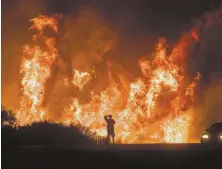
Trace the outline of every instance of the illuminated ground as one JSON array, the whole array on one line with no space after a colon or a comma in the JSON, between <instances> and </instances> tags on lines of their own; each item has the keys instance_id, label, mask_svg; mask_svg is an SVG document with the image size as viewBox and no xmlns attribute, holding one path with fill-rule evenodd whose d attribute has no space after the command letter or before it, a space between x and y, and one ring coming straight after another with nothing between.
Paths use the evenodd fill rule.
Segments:
<instances>
[{"instance_id":1,"label":"illuminated ground","mask_svg":"<svg viewBox=\"0 0 222 169\"><path fill-rule=\"evenodd\" d=\"M107 145L89 146L82 147L74 146L53 147L37 146L24 146L17 149L13 148L3 150L3 166L15 168L47 168L49 167L64 168L118 168L147 166L145 168L187 168L194 167L198 168L202 167L207 168L222 168L221 158L222 160L222 146L211 145L191 144L150 144L148 145L113 145L105 146Z\"/></svg>"}]
</instances>

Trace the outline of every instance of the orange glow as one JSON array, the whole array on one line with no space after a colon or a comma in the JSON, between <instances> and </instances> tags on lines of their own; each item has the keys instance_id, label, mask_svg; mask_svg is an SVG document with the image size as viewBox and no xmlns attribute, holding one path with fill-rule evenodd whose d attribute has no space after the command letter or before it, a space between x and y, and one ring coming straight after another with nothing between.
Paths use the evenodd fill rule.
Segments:
<instances>
[{"instance_id":1,"label":"orange glow","mask_svg":"<svg viewBox=\"0 0 222 169\"><path fill-rule=\"evenodd\" d=\"M189 44L189 38L198 40L197 33L192 32L183 37L172 51L168 57L166 54L166 39L160 39L157 43L154 60L139 60L139 65L141 69L142 75L131 82L120 72L118 72L119 83L115 82L113 79L112 62L107 62L106 66L110 69L108 75L111 80L107 88L99 93L96 93L92 88L90 99L87 103L81 103L78 97L73 96L72 102L69 106L64 108L60 122L66 125L73 124L77 125L80 124L89 128L89 130L95 132L100 136L106 136L106 125L104 119L104 115L112 114L116 122L115 130L117 139L124 143L149 143L153 142L176 143L189 142L189 128L192 123L193 111L193 100L195 88L200 77L199 72L194 82L185 88L184 85L184 75L182 64L185 59L185 49ZM55 39L43 36L43 31L46 26L50 26L54 31L58 32L58 21L53 17L42 16L32 19L33 25L30 29L36 29L47 47L46 51L39 46L24 45L23 50L23 60L21 65L22 83L21 109L16 113L21 125L30 124L35 121L47 120L49 117L46 110L42 105L45 97L45 86L47 81L51 76L51 69L58 55L57 49L55 47ZM84 86L92 80L92 75L95 70L91 72L84 72L74 68L72 77L71 84L68 83L68 79L64 79L65 86L75 85L80 91L84 91ZM104 51L111 49L111 41L107 47L106 45ZM191 100L192 103L184 105L186 99ZM186 106L186 110L182 109Z\"/></svg>"}]
</instances>

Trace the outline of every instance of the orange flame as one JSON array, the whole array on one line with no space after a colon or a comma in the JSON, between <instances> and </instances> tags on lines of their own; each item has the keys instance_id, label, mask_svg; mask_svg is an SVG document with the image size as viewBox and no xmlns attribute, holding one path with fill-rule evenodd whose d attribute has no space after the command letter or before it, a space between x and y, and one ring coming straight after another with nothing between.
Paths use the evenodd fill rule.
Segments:
<instances>
[{"instance_id":1,"label":"orange flame","mask_svg":"<svg viewBox=\"0 0 222 169\"><path fill-rule=\"evenodd\" d=\"M21 103L20 101L21 108L17 113L17 117L22 124L30 123L34 121L38 121L43 119L45 115L45 111L42 105L44 99L45 91L45 87L47 79L51 76L51 68L58 54L55 45L55 38L48 38L41 35L45 27L47 26L51 27L54 31L57 31L57 21L53 18L40 15L39 17L29 20L33 22L33 24L29 29L35 29L40 32L40 38L42 38L48 50L48 51L42 50L40 46L36 46L26 45L23 47L23 58L21 66L20 72L23 76L21 86L22 84L22 88Z\"/></svg>"},{"instance_id":2,"label":"orange flame","mask_svg":"<svg viewBox=\"0 0 222 169\"><path fill-rule=\"evenodd\" d=\"M80 89L78 90L83 90L84 85L91 80L92 76L87 72L81 72L77 70L74 70L73 74L74 72L72 83Z\"/></svg>"},{"instance_id":3,"label":"orange flame","mask_svg":"<svg viewBox=\"0 0 222 169\"><path fill-rule=\"evenodd\" d=\"M133 82L129 83L123 75L118 75L120 83L113 82L112 73L114 71L109 71L110 84L107 89L97 94L91 90L91 101L82 105L77 97L73 97L72 103L69 107L65 107L60 121L66 125L73 124L77 125L80 124L87 127L92 131L101 136L106 136L106 126L103 115L112 114L116 121L116 138L124 143L138 143L161 142L169 143L174 142L179 143L189 141L189 128L192 123L193 111L193 101L194 92L197 82L200 77L200 73L194 82L186 89L182 87L184 76L182 72L181 62L185 59L185 50L191 36L197 41L198 35L193 32L182 38L179 44L173 49L171 54L167 58L165 46L166 40L161 39L157 45L155 59L150 61L139 60L139 65L144 76L136 78ZM22 84L22 88L23 94L21 100L21 109L17 112L17 116L22 124L25 124L40 120L47 119L46 113L42 104L44 100L46 80L51 76L51 68L58 54L54 45L55 41L53 38L49 38L42 36L43 30L46 26L50 26L54 31L58 31L57 22L53 17L40 16L31 20L35 24L30 28L40 30L40 36L43 38L48 50L47 52L42 50L38 45L33 47L26 45L23 49L23 61L21 65L21 71L23 75ZM84 72L75 69L73 72L72 84L78 87L79 90L84 90L84 86L92 79L92 73ZM192 104L186 105L186 110L183 109L185 100L191 100ZM64 85L69 86L68 79L64 79ZM111 63L107 62L109 69L112 69Z\"/></svg>"}]
</instances>

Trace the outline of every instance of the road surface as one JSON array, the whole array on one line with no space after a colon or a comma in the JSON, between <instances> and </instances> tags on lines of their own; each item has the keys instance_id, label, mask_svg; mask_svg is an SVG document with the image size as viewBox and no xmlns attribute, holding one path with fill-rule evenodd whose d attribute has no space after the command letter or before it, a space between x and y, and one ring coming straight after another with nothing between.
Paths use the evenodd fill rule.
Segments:
<instances>
[{"instance_id":1,"label":"road surface","mask_svg":"<svg viewBox=\"0 0 222 169\"><path fill-rule=\"evenodd\" d=\"M36 146L22 146L18 148L4 148L2 153L3 157L3 167L12 168L52 168L110 168L114 169L119 168L130 168L128 167L140 168L145 166L145 168L171 168L169 169L178 168L216 168L222 168L222 146L218 145L185 144L156 144L136 145L130 144L132 145L105 145L83 146L44 146L40 145Z\"/></svg>"}]
</instances>

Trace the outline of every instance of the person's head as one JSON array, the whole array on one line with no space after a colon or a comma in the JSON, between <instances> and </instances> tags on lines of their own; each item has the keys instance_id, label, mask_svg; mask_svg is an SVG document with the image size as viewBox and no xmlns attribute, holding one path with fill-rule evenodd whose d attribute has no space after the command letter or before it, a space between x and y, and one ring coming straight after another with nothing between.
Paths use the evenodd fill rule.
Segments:
<instances>
[{"instance_id":1,"label":"person's head","mask_svg":"<svg viewBox=\"0 0 222 169\"><path fill-rule=\"evenodd\" d=\"M112 115L107 116L111 119L112 119Z\"/></svg>"}]
</instances>

